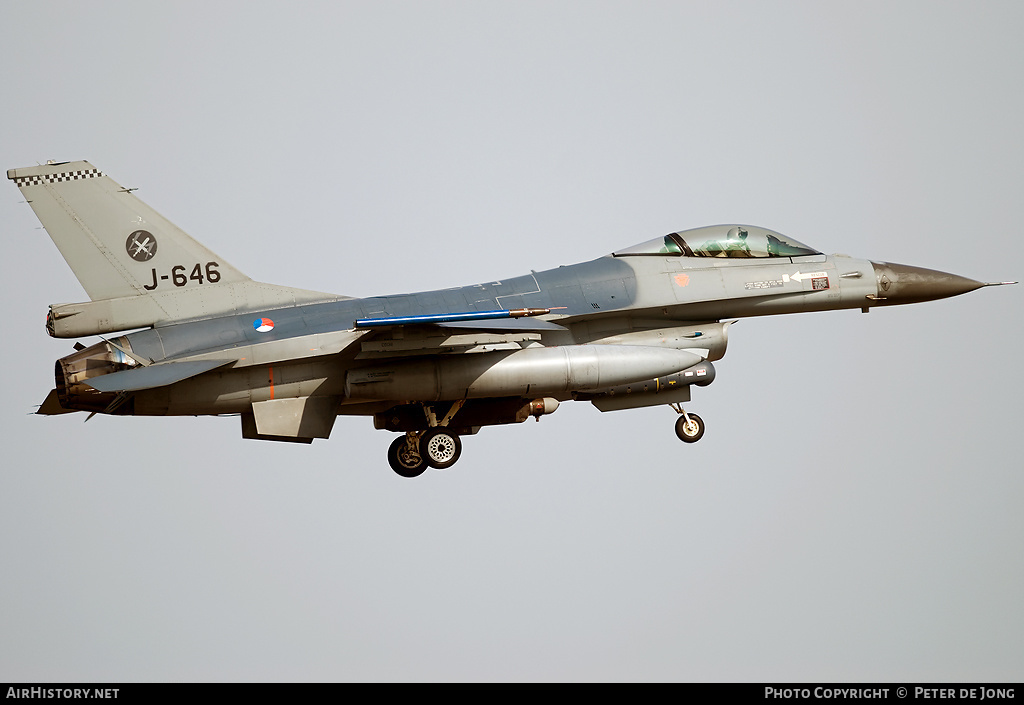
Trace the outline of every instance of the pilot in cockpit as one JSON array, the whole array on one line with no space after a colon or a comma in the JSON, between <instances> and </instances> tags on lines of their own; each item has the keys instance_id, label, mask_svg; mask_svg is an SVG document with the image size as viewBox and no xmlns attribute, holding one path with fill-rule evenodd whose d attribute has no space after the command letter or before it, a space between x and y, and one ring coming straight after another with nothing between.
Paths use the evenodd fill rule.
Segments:
<instances>
[{"instance_id":1,"label":"pilot in cockpit","mask_svg":"<svg viewBox=\"0 0 1024 705\"><path fill-rule=\"evenodd\" d=\"M746 229L739 227L729 229L725 239L715 239L707 241L698 249L700 254L704 256L742 258L748 258L754 256L747 241L748 233Z\"/></svg>"}]
</instances>

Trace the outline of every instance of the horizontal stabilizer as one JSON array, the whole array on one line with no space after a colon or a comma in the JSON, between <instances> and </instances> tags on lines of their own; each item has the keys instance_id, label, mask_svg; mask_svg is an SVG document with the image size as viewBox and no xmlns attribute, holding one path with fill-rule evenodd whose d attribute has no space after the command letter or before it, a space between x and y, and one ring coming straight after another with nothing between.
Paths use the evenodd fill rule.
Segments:
<instances>
[{"instance_id":1,"label":"horizontal stabilizer","mask_svg":"<svg viewBox=\"0 0 1024 705\"><path fill-rule=\"evenodd\" d=\"M196 376L217 368L233 363L233 360L204 360L161 363L86 379L85 383L101 392L135 391L165 386Z\"/></svg>"}]
</instances>

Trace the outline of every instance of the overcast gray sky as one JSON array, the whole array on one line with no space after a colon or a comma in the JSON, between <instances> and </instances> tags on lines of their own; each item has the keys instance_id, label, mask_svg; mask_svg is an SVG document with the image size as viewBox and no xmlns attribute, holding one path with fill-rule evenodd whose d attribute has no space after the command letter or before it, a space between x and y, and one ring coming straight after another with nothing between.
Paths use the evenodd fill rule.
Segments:
<instances>
[{"instance_id":1,"label":"overcast gray sky","mask_svg":"<svg viewBox=\"0 0 1024 705\"><path fill-rule=\"evenodd\" d=\"M743 320L734 327L714 385L696 391L691 406L709 425L700 444L680 444L667 407L603 414L586 404L565 404L551 417L468 437L458 466L409 481L395 476L384 458L391 436L365 419L339 419L331 439L300 447L241 440L237 420L28 416L53 385L53 360L72 350L43 332L47 304L87 298L13 184L4 181L0 223L7 246L0 286L7 309L0 516L0 681L324 680L1019 681L1024 677L1024 477L1020 452L1024 286L986 289L959 298L862 314L852 311ZM721 222L761 224L828 252L929 267L988 281L1023 278L1024 164L1024 5L1018 2L212 2L8 2L0 11L0 167L86 158L254 279L360 297L470 284L586 260L667 232Z\"/></svg>"}]
</instances>

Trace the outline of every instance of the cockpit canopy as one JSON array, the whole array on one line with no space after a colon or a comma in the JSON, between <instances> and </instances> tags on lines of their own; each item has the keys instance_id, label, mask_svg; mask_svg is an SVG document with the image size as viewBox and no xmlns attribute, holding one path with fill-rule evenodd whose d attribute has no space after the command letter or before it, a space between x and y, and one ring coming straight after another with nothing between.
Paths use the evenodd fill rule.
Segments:
<instances>
[{"instance_id":1,"label":"cockpit canopy","mask_svg":"<svg viewBox=\"0 0 1024 705\"><path fill-rule=\"evenodd\" d=\"M615 257L632 256L672 256L750 258L786 257L821 254L819 252L793 239L763 228L752 226L718 225L672 233L613 253Z\"/></svg>"}]
</instances>

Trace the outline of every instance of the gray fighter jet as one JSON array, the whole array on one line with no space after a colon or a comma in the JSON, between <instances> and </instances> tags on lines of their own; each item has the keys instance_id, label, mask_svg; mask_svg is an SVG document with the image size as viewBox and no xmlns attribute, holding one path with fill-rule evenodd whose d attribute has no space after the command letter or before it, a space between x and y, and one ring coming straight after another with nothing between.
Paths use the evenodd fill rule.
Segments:
<instances>
[{"instance_id":1,"label":"gray fighter jet","mask_svg":"<svg viewBox=\"0 0 1024 705\"><path fill-rule=\"evenodd\" d=\"M916 303L962 294L991 284L933 270L822 253L791 238L761 227L727 224L674 232L584 263L459 288L382 297L354 298L255 282L188 235L84 160L8 170L89 296L91 301L50 305L47 332L61 339L129 332L76 350L55 363L55 385L37 413L56 414L77 411L121 415L239 415L243 438L306 443L329 436L338 415L372 416L376 428L399 433L387 452L390 465L403 478L452 466L461 455L461 438L489 425L516 423L550 414L567 400L588 401L603 412L664 404L678 413L674 432L688 444L704 436L704 420L684 410L693 386L706 386L716 378L713 363L725 355L729 325L740 317Z\"/></svg>"}]
</instances>

